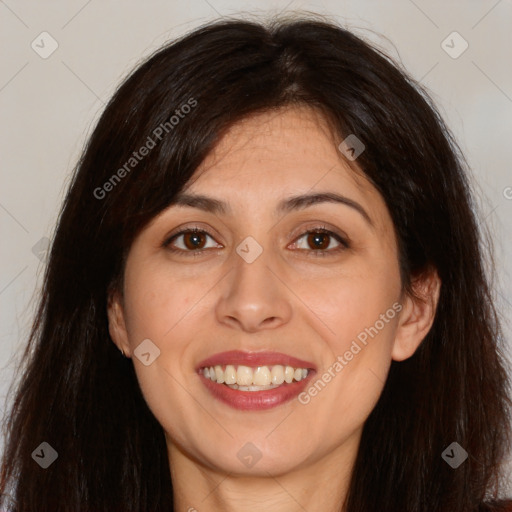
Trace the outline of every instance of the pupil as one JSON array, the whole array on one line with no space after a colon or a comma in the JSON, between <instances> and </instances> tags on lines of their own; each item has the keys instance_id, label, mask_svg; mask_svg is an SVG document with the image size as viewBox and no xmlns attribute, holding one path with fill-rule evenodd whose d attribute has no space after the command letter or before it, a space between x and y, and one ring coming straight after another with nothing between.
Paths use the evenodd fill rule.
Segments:
<instances>
[{"instance_id":1,"label":"pupil","mask_svg":"<svg viewBox=\"0 0 512 512\"><path fill-rule=\"evenodd\" d=\"M327 247L329 245L325 243L327 237L325 234L321 233L316 233L311 235L313 243L317 248L323 249Z\"/></svg>"},{"instance_id":2,"label":"pupil","mask_svg":"<svg viewBox=\"0 0 512 512\"><path fill-rule=\"evenodd\" d=\"M187 238L186 236L186 241L187 248L192 249L197 249L201 244L201 242L202 234L198 233L190 233Z\"/></svg>"}]
</instances>

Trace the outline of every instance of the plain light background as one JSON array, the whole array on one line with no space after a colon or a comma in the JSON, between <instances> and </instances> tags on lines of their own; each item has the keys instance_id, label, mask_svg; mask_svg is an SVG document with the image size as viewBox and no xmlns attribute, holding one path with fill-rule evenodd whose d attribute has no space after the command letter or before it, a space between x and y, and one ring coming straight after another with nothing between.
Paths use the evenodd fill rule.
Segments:
<instances>
[{"instance_id":1,"label":"plain light background","mask_svg":"<svg viewBox=\"0 0 512 512\"><path fill-rule=\"evenodd\" d=\"M1 243L0 292L0 413L4 415L6 394L13 377L13 371L29 332L42 275L47 239L51 239L58 213L71 172L99 114L121 80L134 66L164 43L206 22L223 16L266 17L280 13L310 11L327 15L383 49L402 64L429 91L464 152L471 167L481 222L489 227L495 245L496 273L496 296L503 318L509 358L512 358L512 331L509 319L512 311L512 139L512 2L508 0L477 1L375 0L276 1L190 0L186 2L146 1L57 0L40 2L0 0L2 64L0 74L1 155L0 222ZM57 49L48 56L53 44Z\"/></svg>"}]
</instances>

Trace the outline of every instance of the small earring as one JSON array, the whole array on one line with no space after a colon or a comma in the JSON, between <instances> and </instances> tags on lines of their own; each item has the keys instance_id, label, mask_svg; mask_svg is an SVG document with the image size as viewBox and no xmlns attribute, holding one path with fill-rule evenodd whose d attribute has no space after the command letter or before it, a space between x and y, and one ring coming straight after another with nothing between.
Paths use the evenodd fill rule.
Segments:
<instances>
[{"instance_id":1,"label":"small earring","mask_svg":"<svg viewBox=\"0 0 512 512\"><path fill-rule=\"evenodd\" d=\"M120 349L120 350L124 358L125 357L127 356L125 354L123 348Z\"/></svg>"}]
</instances>

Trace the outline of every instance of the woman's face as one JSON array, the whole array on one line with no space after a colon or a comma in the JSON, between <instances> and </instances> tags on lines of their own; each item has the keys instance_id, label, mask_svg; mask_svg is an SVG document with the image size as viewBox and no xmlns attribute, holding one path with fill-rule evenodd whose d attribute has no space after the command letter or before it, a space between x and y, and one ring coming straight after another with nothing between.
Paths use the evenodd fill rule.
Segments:
<instances>
[{"instance_id":1,"label":"woman's face","mask_svg":"<svg viewBox=\"0 0 512 512\"><path fill-rule=\"evenodd\" d=\"M166 433L171 461L174 453L204 467L242 474L276 475L304 468L326 459L355 453L363 424L374 407L383 388L391 360L409 357L415 348L401 335L404 299L401 290L396 239L390 215L379 192L350 167L320 115L306 108L290 108L254 116L232 127L199 168L184 193L193 196L206 196L208 200L187 201L164 210L135 238L126 262L123 300L115 299L109 310L112 338L131 356L145 400ZM216 367L215 379L242 382L275 383L273 389L239 390L204 376L203 366ZM338 202L321 195L315 200L291 199L319 194L341 197Z\"/></svg>"}]
</instances>

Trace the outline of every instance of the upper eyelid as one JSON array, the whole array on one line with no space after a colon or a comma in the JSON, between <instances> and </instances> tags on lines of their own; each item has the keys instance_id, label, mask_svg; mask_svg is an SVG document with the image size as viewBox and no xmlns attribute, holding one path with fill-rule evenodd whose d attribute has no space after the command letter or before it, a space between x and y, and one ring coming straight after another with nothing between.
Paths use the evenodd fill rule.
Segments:
<instances>
[{"instance_id":1,"label":"upper eyelid","mask_svg":"<svg viewBox=\"0 0 512 512\"><path fill-rule=\"evenodd\" d=\"M287 235L287 237L294 236L293 243L310 233L317 231L322 232L336 239L341 245L346 246L350 245L350 238L343 232L339 233L334 229L322 222L306 227L301 227L299 233L295 234L296 229L291 230ZM185 234L196 231L197 232L203 233L213 239L216 243L220 243L215 239L216 235L211 233L207 228L196 225L189 226L186 226L182 228L178 228L179 230L171 235L167 236L161 246L167 246L177 238ZM183 251L186 252L195 252L193 251Z\"/></svg>"},{"instance_id":2,"label":"upper eyelid","mask_svg":"<svg viewBox=\"0 0 512 512\"><path fill-rule=\"evenodd\" d=\"M214 238L219 235L213 234L216 232L210 232L211 230L202 226L196 225L192 225L188 226L186 225L183 227L179 227L172 231L171 235L166 235L161 245L163 246L167 245L177 237L187 233L196 231L203 232L210 237Z\"/></svg>"},{"instance_id":3,"label":"upper eyelid","mask_svg":"<svg viewBox=\"0 0 512 512\"><path fill-rule=\"evenodd\" d=\"M308 221L301 221L301 228L293 228L286 233L286 237L295 236L298 234L303 234L309 230L324 229L331 231L339 236L348 240L349 238L345 231L325 221L319 220L312 220ZM222 238L218 231L210 227L211 226L205 227L199 222L191 223L187 223L172 230L172 234L165 236L167 240L181 233L195 230L198 231L203 231L211 236L217 236ZM303 227L305 223L307 227Z\"/></svg>"},{"instance_id":4,"label":"upper eyelid","mask_svg":"<svg viewBox=\"0 0 512 512\"><path fill-rule=\"evenodd\" d=\"M192 232L204 233L207 236L211 238L217 243L220 243L215 240L215 239L214 235L202 228L200 229L196 229L192 227L193 228L184 228L176 233L170 236L167 240L166 244L169 244L177 238L186 234Z\"/></svg>"}]
</instances>

